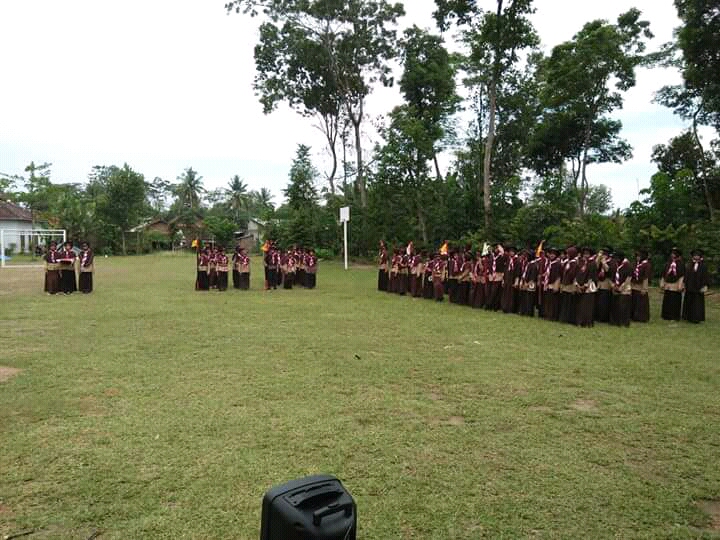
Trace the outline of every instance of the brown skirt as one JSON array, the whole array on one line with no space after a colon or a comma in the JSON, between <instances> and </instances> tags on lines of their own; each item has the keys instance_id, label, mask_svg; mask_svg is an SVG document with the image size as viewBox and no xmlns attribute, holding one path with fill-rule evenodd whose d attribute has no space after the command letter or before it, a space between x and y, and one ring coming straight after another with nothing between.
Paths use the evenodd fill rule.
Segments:
<instances>
[{"instance_id":1,"label":"brown skirt","mask_svg":"<svg viewBox=\"0 0 720 540\"><path fill-rule=\"evenodd\" d=\"M545 291L543 295L543 317L545 320L556 321L559 319L560 292Z\"/></svg>"},{"instance_id":2,"label":"brown skirt","mask_svg":"<svg viewBox=\"0 0 720 540\"><path fill-rule=\"evenodd\" d=\"M683 319L692 323L699 323L705 321L705 295L701 292L685 292L685 300L683 308Z\"/></svg>"},{"instance_id":3,"label":"brown skirt","mask_svg":"<svg viewBox=\"0 0 720 540\"><path fill-rule=\"evenodd\" d=\"M650 314L649 295L640 291L632 290L632 321L647 323L650 319Z\"/></svg>"},{"instance_id":4,"label":"brown skirt","mask_svg":"<svg viewBox=\"0 0 720 540\"><path fill-rule=\"evenodd\" d=\"M576 324L582 327L592 327L594 323L595 293L586 293L584 294L579 294L577 298L576 309Z\"/></svg>"},{"instance_id":5,"label":"brown skirt","mask_svg":"<svg viewBox=\"0 0 720 540\"><path fill-rule=\"evenodd\" d=\"M682 314L682 292L676 291L668 291L666 290L663 295L663 299L661 315L664 320L671 320L680 321Z\"/></svg>"},{"instance_id":6,"label":"brown skirt","mask_svg":"<svg viewBox=\"0 0 720 540\"><path fill-rule=\"evenodd\" d=\"M439 278L433 278L433 283L434 297L436 301L443 301L444 297L444 285L443 281Z\"/></svg>"},{"instance_id":7,"label":"brown skirt","mask_svg":"<svg viewBox=\"0 0 720 540\"><path fill-rule=\"evenodd\" d=\"M60 290L60 278L58 270L48 270L45 274L45 284L44 289L46 293L53 294L57 294Z\"/></svg>"},{"instance_id":8,"label":"brown skirt","mask_svg":"<svg viewBox=\"0 0 720 540\"><path fill-rule=\"evenodd\" d=\"M596 321L606 323L610 321L610 313L612 294L609 289L600 289L596 292L595 307L595 312L594 316Z\"/></svg>"},{"instance_id":9,"label":"brown skirt","mask_svg":"<svg viewBox=\"0 0 720 540\"><path fill-rule=\"evenodd\" d=\"M628 327L630 324L632 309L632 300L630 295L613 294L612 298L610 318L610 323L617 326L623 326Z\"/></svg>"},{"instance_id":10,"label":"brown skirt","mask_svg":"<svg viewBox=\"0 0 720 540\"><path fill-rule=\"evenodd\" d=\"M85 293L91 293L93 290L93 272L80 272L79 277L79 288L80 292Z\"/></svg>"}]
</instances>

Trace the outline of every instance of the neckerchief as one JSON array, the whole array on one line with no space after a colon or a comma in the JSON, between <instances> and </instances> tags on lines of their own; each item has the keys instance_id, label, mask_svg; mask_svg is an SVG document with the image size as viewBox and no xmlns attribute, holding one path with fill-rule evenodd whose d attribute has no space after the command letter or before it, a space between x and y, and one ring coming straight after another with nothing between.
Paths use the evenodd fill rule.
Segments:
<instances>
[{"instance_id":1,"label":"neckerchief","mask_svg":"<svg viewBox=\"0 0 720 540\"><path fill-rule=\"evenodd\" d=\"M622 268L629 264L629 263L628 259L623 259L623 260L620 265L618 265L615 275L615 285L619 287L620 286L622 285L621 278L621 274L620 272Z\"/></svg>"},{"instance_id":2,"label":"neckerchief","mask_svg":"<svg viewBox=\"0 0 720 540\"><path fill-rule=\"evenodd\" d=\"M647 258L646 260L643 260L636 264L633 274L636 281L639 280L640 274L640 273L642 266L648 262Z\"/></svg>"}]
</instances>

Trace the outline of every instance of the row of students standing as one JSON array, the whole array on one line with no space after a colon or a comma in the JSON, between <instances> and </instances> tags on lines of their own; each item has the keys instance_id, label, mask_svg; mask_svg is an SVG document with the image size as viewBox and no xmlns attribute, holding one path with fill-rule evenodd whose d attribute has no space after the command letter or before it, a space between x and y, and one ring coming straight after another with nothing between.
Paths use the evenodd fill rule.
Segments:
<instances>
[{"instance_id":1,"label":"row of students standing","mask_svg":"<svg viewBox=\"0 0 720 540\"><path fill-rule=\"evenodd\" d=\"M545 319L588 327L599 321L627 327L631 321L648 322L650 318L649 284L652 273L647 251L638 251L633 264L621 253L605 247L596 254L593 249L571 246L563 250L552 248L535 252L497 243L488 254L472 253L470 248L450 250L446 244L440 251L429 256L427 252L416 253L411 244L405 249L396 249L391 256L383 242L378 257L379 267L378 290L442 301L446 295L451 303L532 317L536 314ZM691 322L704 321L704 291L707 286L707 272L702 261L702 252L697 251L692 253L694 262L685 270L695 276L686 284L683 318ZM679 319L681 315L674 313L672 319Z\"/></svg>"},{"instance_id":2,"label":"row of students standing","mask_svg":"<svg viewBox=\"0 0 720 540\"><path fill-rule=\"evenodd\" d=\"M273 290L278 288L291 289L298 286L314 290L317 284L318 259L315 250L297 247L284 251L278 248L275 242L269 241L263 247L264 255L263 259L265 271L265 290Z\"/></svg>"},{"instance_id":3,"label":"row of students standing","mask_svg":"<svg viewBox=\"0 0 720 540\"><path fill-rule=\"evenodd\" d=\"M225 292L228 288L228 278L230 270L230 261L223 247L208 247L197 253L197 265L196 290L205 291L212 289ZM232 269L233 289L248 290L250 286L250 259L244 248L237 246L232 257Z\"/></svg>"},{"instance_id":4,"label":"row of students standing","mask_svg":"<svg viewBox=\"0 0 720 540\"><path fill-rule=\"evenodd\" d=\"M60 250L54 240L49 245L44 257L45 264L44 283L44 291L51 296L60 293L68 295L78 291L86 294L93 292L94 256L88 242L82 242L79 254L74 251L72 242L66 241Z\"/></svg>"}]
</instances>

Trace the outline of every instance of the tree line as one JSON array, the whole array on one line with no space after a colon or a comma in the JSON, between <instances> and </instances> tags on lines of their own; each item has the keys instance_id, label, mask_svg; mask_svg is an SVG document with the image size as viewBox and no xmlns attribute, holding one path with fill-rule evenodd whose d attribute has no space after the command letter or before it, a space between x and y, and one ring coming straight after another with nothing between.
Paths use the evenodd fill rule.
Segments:
<instances>
[{"instance_id":1,"label":"tree line","mask_svg":"<svg viewBox=\"0 0 720 540\"><path fill-rule=\"evenodd\" d=\"M256 72L253 84L264 112L270 114L281 104L288 105L322 130L331 164L322 173L312 164L310 148L300 143L290 172L283 205L275 208L266 189L249 193L243 179L234 176L225 188L205 192L200 175L190 167L173 184L157 178L150 182L128 167L95 167L86 185L50 185L41 166L30 166L16 198L37 213L51 215L64 227L90 236L113 252L122 252L125 228L156 214L187 225L201 216L211 234L225 241L252 216L266 221L269 234L284 243L303 243L339 253L342 245L336 217L341 206L351 206L350 249L353 255L370 256L380 239L433 246L445 240L480 243L500 240L533 247L543 240L550 244L610 245L628 251L642 247L654 253L656 270L672 247L704 249L712 272L720 262L719 227L720 185L720 15L713 3L697 0L674 0L681 23L670 42L657 52L647 52L652 26L634 7L614 19L587 21L569 40L544 53L530 17L535 11L533 0L435 0L436 30L399 27L404 5L383 0L233 0L225 4L228 12L257 17L260 35L254 51ZM615 114L622 109L626 92L635 86L638 68L673 67L683 75L681 85L657 88L656 101L672 109L688 126L669 141L657 141L651 159L658 168L638 200L625 209L614 211L610 189L592 179L595 164L624 163L634 151L622 135L622 124ZM378 85L397 85L403 102L376 120L367 115L367 98ZM448 31L459 36L462 52L452 52L443 37ZM363 138L373 132L375 141L371 150L363 147ZM450 165L442 169L440 156L451 156ZM714 135L706 142L700 134L704 127Z\"/></svg>"}]
</instances>

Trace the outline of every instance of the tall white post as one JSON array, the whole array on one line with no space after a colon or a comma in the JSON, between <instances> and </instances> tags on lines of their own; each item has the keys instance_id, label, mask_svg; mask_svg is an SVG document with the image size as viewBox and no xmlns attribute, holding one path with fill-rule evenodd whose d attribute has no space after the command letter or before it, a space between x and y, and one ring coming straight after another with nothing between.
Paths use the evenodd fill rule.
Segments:
<instances>
[{"instance_id":1,"label":"tall white post","mask_svg":"<svg viewBox=\"0 0 720 540\"><path fill-rule=\"evenodd\" d=\"M345 270L348 270L348 246L347 225L347 221L343 221L344 229L344 260Z\"/></svg>"}]
</instances>

